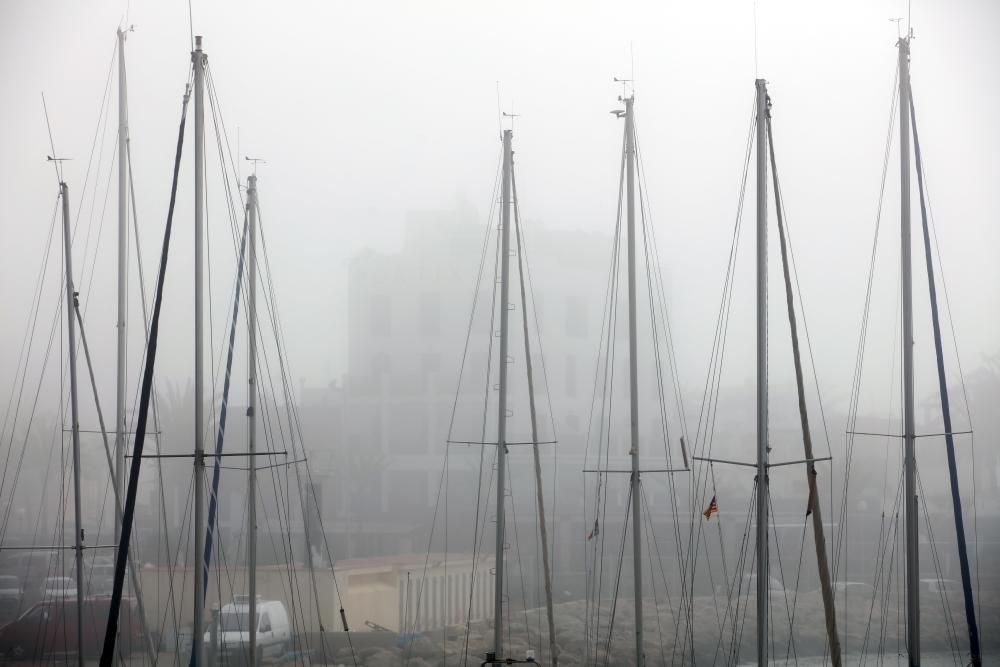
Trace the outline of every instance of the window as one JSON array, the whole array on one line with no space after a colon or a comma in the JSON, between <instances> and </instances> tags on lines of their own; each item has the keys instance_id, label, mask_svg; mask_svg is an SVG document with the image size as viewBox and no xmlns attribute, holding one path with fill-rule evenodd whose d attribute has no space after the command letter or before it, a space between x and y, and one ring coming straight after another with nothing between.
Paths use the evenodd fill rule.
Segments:
<instances>
[{"instance_id":1,"label":"window","mask_svg":"<svg viewBox=\"0 0 1000 667\"><path fill-rule=\"evenodd\" d=\"M25 616L25 618L35 620L40 622L48 620L50 614L47 606L39 606L29 611Z\"/></svg>"},{"instance_id":2,"label":"window","mask_svg":"<svg viewBox=\"0 0 1000 667\"><path fill-rule=\"evenodd\" d=\"M386 424L388 435L388 440L387 444L390 451L397 453L420 453L428 449L428 429L427 410L424 404L416 402L409 402L400 404L392 410Z\"/></svg>"},{"instance_id":3,"label":"window","mask_svg":"<svg viewBox=\"0 0 1000 667\"><path fill-rule=\"evenodd\" d=\"M416 473L408 471L390 471L386 472L388 479L388 509L394 517L402 519L418 516L423 511L419 502L422 491L422 476Z\"/></svg>"},{"instance_id":4,"label":"window","mask_svg":"<svg viewBox=\"0 0 1000 667\"><path fill-rule=\"evenodd\" d=\"M565 393L567 397L576 397L577 378L576 357L573 355L567 355L565 362Z\"/></svg>"},{"instance_id":5,"label":"window","mask_svg":"<svg viewBox=\"0 0 1000 667\"><path fill-rule=\"evenodd\" d=\"M271 625L268 614L265 613L261 615L259 625L259 632L271 632Z\"/></svg>"},{"instance_id":6,"label":"window","mask_svg":"<svg viewBox=\"0 0 1000 667\"><path fill-rule=\"evenodd\" d=\"M580 420L578 416L574 413L570 413L566 418L566 424L569 432L574 433L579 433L580 429Z\"/></svg>"},{"instance_id":7,"label":"window","mask_svg":"<svg viewBox=\"0 0 1000 667\"><path fill-rule=\"evenodd\" d=\"M566 334L571 337L580 338L585 337L587 332L587 323L586 302L583 297L576 295L569 295L566 300Z\"/></svg>"},{"instance_id":8,"label":"window","mask_svg":"<svg viewBox=\"0 0 1000 667\"><path fill-rule=\"evenodd\" d=\"M441 591L441 577L432 577L431 582L432 608L430 623L434 625L443 624L442 618L443 614L443 609Z\"/></svg>"},{"instance_id":9,"label":"window","mask_svg":"<svg viewBox=\"0 0 1000 667\"><path fill-rule=\"evenodd\" d=\"M220 616L222 632L233 632L245 630L249 627L249 612L224 611Z\"/></svg>"},{"instance_id":10,"label":"window","mask_svg":"<svg viewBox=\"0 0 1000 667\"><path fill-rule=\"evenodd\" d=\"M419 334L427 336L435 336L440 334L440 319L441 314L440 301L440 295L436 292L429 292L421 294L419 302Z\"/></svg>"},{"instance_id":11,"label":"window","mask_svg":"<svg viewBox=\"0 0 1000 667\"><path fill-rule=\"evenodd\" d=\"M385 354L375 354L371 360L371 371L373 376L378 377L389 373L391 369L391 359L389 355Z\"/></svg>"},{"instance_id":12,"label":"window","mask_svg":"<svg viewBox=\"0 0 1000 667\"><path fill-rule=\"evenodd\" d=\"M370 327L371 334L375 336L389 336L391 333L391 302L389 294L376 294L371 297L369 301Z\"/></svg>"},{"instance_id":13,"label":"window","mask_svg":"<svg viewBox=\"0 0 1000 667\"><path fill-rule=\"evenodd\" d=\"M433 353L425 353L421 355L421 375L426 378L429 375L440 371L441 362L440 355Z\"/></svg>"}]
</instances>

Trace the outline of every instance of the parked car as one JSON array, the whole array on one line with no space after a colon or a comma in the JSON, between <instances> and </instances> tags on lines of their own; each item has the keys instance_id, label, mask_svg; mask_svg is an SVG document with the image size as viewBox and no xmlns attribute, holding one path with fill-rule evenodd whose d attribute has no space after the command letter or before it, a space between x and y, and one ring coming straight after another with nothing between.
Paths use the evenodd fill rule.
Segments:
<instances>
[{"instance_id":1,"label":"parked car","mask_svg":"<svg viewBox=\"0 0 1000 667\"><path fill-rule=\"evenodd\" d=\"M943 593L948 594L957 594L961 593L961 585L957 582L950 579L928 578L920 579L919 586L922 592L937 594Z\"/></svg>"},{"instance_id":2,"label":"parked car","mask_svg":"<svg viewBox=\"0 0 1000 667\"><path fill-rule=\"evenodd\" d=\"M15 617L20 613L24 595L24 591L19 578L13 575L0 575L0 617L4 620Z\"/></svg>"},{"instance_id":3,"label":"parked car","mask_svg":"<svg viewBox=\"0 0 1000 667\"><path fill-rule=\"evenodd\" d=\"M115 558L107 555L96 555L91 558L91 567L109 567L113 569L115 565Z\"/></svg>"},{"instance_id":4,"label":"parked car","mask_svg":"<svg viewBox=\"0 0 1000 667\"><path fill-rule=\"evenodd\" d=\"M249 601L246 596L236 596L233 602L222 607L218 617L216 660L222 664L238 664L246 660L249 649ZM285 605L279 601L265 601L258 598L256 602L257 632L256 638L257 652L255 664L260 664L262 659L283 656L291 639L289 619ZM208 631L203 636L206 652L212 650L212 632Z\"/></svg>"},{"instance_id":5,"label":"parked car","mask_svg":"<svg viewBox=\"0 0 1000 667\"><path fill-rule=\"evenodd\" d=\"M75 598L77 595L77 588L75 580L70 577L48 577L44 579L40 588L40 595L42 600L64 598Z\"/></svg>"},{"instance_id":6,"label":"parked car","mask_svg":"<svg viewBox=\"0 0 1000 667\"><path fill-rule=\"evenodd\" d=\"M44 600L35 604L18 618L0 628L0 653L7 659L37 659L47 655L77 653L77 613L76 600L63 598ZM103 645L104 634L110 609L110 600L106 598L85 598L83 602L83 653L87 656L98 656ZM119 625L119 646L124 654L141 648L140 626L134 600L127 598L122 601Z\"/></svg>"},{"instance_id":7,"label":"parked car","mask_svg":"<svg viewBox=\"0 0 1000 667\"><path fill-rule=\"evenodd\" d=\"M37 550L23 551L10 555L4 563L4 573L15 575L20 579L21 585L25 592L30 592L29 595L33 594L38 590L44 579L54 571L58 571L54 566L58 556L55 551Z\"/></svg>"},{"instance_id":8,"label":"parked car","mask_svg":"<svg viewBox=\"0 0 1000 667\"><path fill-rule=\"evenodd\" d=\"M732 593L742 595L755 595L757 578L756 574L744 574L740 584L717 583L715 586L715 595L720 596L727 596L730 592L730 586L732 586ZM785 590L780 581L773 577L769 577L769 589L771 594L777 594L784 593Z\"/></svg>"},{"instance_id":9,"label":"parked car","mask_svg":"<svg viewBox=\"0 0 1000 667\"><path fill-rule=\"evenodd\" d=\"M87 589L90 596L109 596L112 594L114 581L113 577L105 577L92 577L89 581Z\"/></svg>"},{"instance_id":10,"label":"parked car","mask_svg":"<svg viewBox=\"0 0 1000 667\"><path fill-rule=\"evenodd\" d=\"M832 584L833 591L838 594L852 594L857 593L871 597L874 588L869 584L861 582L849 581L834 581Z\"/></svg>"},{"instance_id":11,"label":"parked car","mask_svg":"<svg viewBox=\"0 0 1000 667\"><path fill-rule=\"evenodd\" d=\"M743 588L744 594L755 594L757 585L757 574L744 574ZM779 580L774 577L768 577L768 585L769 591L773 594L785 592L785 588Z\"/></svg>"},{"instance_id":12,"label":"parked car","mask_svg":"<svg viewBox=\"0 0 1000 667\"><path fill-rule=\"evenodd\" d=\"M114 583L113 572L111 576L94 576L89 580L87 588L88 595L92 597L108 597L112 595ZM123 581L122 596L131 597L131 584L130 579L127 575Z\"/></svg>"}]
</instances>

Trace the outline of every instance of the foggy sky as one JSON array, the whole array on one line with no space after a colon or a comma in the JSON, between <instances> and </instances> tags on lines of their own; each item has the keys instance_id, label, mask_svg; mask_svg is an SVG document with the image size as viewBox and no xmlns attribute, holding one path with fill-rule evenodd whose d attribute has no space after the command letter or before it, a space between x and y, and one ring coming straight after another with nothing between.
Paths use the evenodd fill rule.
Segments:
<instances>
[{"instance_id":1,"label":"foggy sky","mask_svg":"<svg viewBox=\"0 0 1000 667\"><path fill-rule=\"evenodd\" d=\"M260 156L261 207L294 380L324 386L346 372L346 261L364 248L398 249L406 212L474 207L484 225L498 157L497 83L503 108L520 114L514 125L520 207L529 225L612 233L622 126L609 113L621 91L612 77L635 77L639 139L670 298L683 378L695 386L704 378L734 215L755 75L769 80L779 167L820 374L831 394L848 392L866 279L896 56L896 26L887 19L905 14L904 1L823 4L763 0L757 4L757 67L751 2L681 3L514 2L489 5L457 2L194 3L194 33L202 34L231 141L238 135L241 175L249 173L243 155ZM190 62L190 29L184 3L117 2L97 4L50 0L0 5L0 155L0 345L0 377L13 375L57 190L40 94L45 92L57 154L74 159L64 164L72 198L80 196L119 23L135 25L126 45L131 140L147 279L151 282L164 222L180 102ZM987 0L952 3L913 2L913 91L940 246L962 360L968 368L1000 348L1000 187L1000 130L997 125L1000 8ZM95 354L108 366L113 362L115 181L106 187L113 147L116 78L111 76L112 121L96 144L104 151L95 198L88 188L80 230L96 235L106 190L109 194L93 286L82 295L89 304L88 335L104 339ZM158 378L184 383L192 374L190 313L192 149L190 130L180 188L165 318L177 332L165 344ZM209 129L209 223L213 249L214 347L218 348L232 285L232 256ZM891 297L898 228L898 158L893 150L885 199L882 280ZM929 355L930 328L920 324L916 343ZM922 248L915 244L914 264L922 271ZM918 301L926 300L926 287L915 287Z\"/></svg>"}]
</instances>

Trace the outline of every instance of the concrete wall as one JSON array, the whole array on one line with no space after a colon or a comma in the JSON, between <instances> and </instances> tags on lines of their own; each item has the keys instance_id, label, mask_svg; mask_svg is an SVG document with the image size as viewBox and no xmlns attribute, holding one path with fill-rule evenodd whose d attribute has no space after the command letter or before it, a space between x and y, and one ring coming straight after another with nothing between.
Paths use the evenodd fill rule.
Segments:
<instances>
[{"instance_id":1,"label":"concrete wall","mask_svg":"<svg viewBox=\"0 0 1000 667\"><path fill-rule=\"evenodd\" d=\"M473 561L467 556L434 556L415 555L343 561L336 566L336 580L329 569L315 570L315 589L307 567L270 566L257 569L257 592L264 599L282 601L289 610L294 632L317 632L321 622L326 631L343 630L339 611L343 606L351 632L369 632L366 621L397 631L429 629L464 621L469 604L470 586L474 586L472 620L478 620L492 616L493 558L478 558L473 576ZM146 615L151 628L167 636L174 634L174 608L182 630L192 624L193 572L190 567L174 569L172 587L170 574L166 567L145 567L140 576ZM246 568L231 567L223 571L213 570L209 576L206 607L212 609L232 601L234 595L247 593Z\"/></svg>"}]
</instances>

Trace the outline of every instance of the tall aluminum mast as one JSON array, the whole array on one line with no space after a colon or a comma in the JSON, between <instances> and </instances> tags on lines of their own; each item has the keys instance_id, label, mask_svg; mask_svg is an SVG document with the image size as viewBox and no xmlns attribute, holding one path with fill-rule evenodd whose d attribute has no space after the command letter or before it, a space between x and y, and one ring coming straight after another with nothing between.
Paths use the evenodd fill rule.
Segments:
<instances>
[{"instance_id":1,"label":"tall aluminum mast","mask_svg":"<svg viewBox=\"0 0 1000 667\"><path fill-rule=\"evenodd\" d=\"M115 443L113 465L115 507L114 540L116 548L121 539L121 530L123 506L122 500L126 492L125 482L126 468L125 460L126 434L125 404L126 400L127 302L128 223L128 152L127 81L123 47L128 32L120 28L117 30L118 48L119 98L118 157L118 261L117 286L118 290L117 315L116 412ZM143 632L150 655L154 654L148 627L145 621L144 607L134 560L131 548L127 554L127 564L138 607L142 612Z\"/></svg>"},{"instance_id":2,"label":"tall aluminum mast","mask_svg":"<svg viewBox=\"0 0 1000 667\"><path fill-rule=\"evenodd\" d=\"M248 252L248 285L247 302L249 365L248 394L248 439L249 463L247 499L248 507L248 523L247 554L249 613L248 623L249 633L249 661L252 666L256 665L257 622L256 597L257 534L256 503L256 441L257 365L256 309L256 246L257 198L256 175L250 175L248 179L248 198L247 202L249 247Z\"/></svg>"},{"instance_id":3,"label":"tall aluminum mast","mask_svg":"<svg viewBox=\"0 0 1000 667\"><path fill-rule=\"evenodd\" d=\"M76 624L77 662L80 667L84 666L83 635L83 598L84 594L83 537L81 506L81 472L77 377L75 302L77 297L73 283L72 250L68 196L68 187L65 182L61 182L62 211L66 281L66 313L68 332L68 346L70 389L74 506L74 547L77 588L76 599L77 620Z\"/></svg>"},{"instance_id":4,"label":"tall aluminum mast","mask_svg":"<svg viewBox=\"0 0 1000 667\"><path fill-rule=\"evenodd\" d=\"M808 493L807 517L811 516L814 535L814 543L832 667L842 667L841 647L837 629L835 603L831 582L821 504L818 498L816 469L807 409L800 350L786 239L783 208L778 177L770 115L768 110L767 133L773 190L775 194L775 209L777 220L788 316L791 338L800 420L802 432Z\"/></svg>"},{"instance_id":5,"label":"tall aluminum mast","mask_svg":"<svg viewBox=\"0 0 1000 667\"><path fill-rule=\"evenodd\" d=\"M637 345L635 228L635 166L636 158L633 108L634 96L629 96L623 100L625 104L625 139L627 230L628 309L629 321L629 377L631 482L633 550L633 563L636 664L640 667L645 664L643 648L643 612L641 516L639 453L638 374Z\"/></svg>"},{"instance_id":6,"label":"tall aluminum mast","mask_svg":"<svg viewBox=\"0 0 1000 667\"><path fill-rule=\"evenodd\" d=\"M768 104L765 79L756 79L756 178L757 194L756 227L757 347L757 471L756 516L757 520L756 543L757 648L759 665L768 665L768 599L769 589L768 536L768 409L767 382L767 231L766 227L767 207L767 122Z\"/></svg>"},{"instance_id":7,"label":"tall aluminum mast","mask_svg":"<svg viewBox=\"0 0 1000 667\"><path fill-rule=\"evenodd\" d=\"M516 184L512 173L512 191L517 245L518 269L524 342L526 375L531 428L532 446L536 485L536 500L543 567L543 574L546 603L546 614L549 637L550 659L552 667L558 667L558 649L556 641L553 607L551 566L546 523L544 497L538 434L530 337L528 327L529 319L528 304L525 286L525 271Z\"/></svg>"},{"instance_id":8,"label":"tall aluminum mast","mask_svg":"<svg viewBox=\"0 0 1000 667\"><path fill-rule=\"evenodd\" d=\"M904 457L904 501L906 564L907 648L910 666L917 667L920 663L919 547L919 525L916 478L914 403L912 285L910 199L910 132L909 38L901 38L898 43L899 92L901 241L902 315Z\"/></svg>"},{"instance_id":9,"label":"tall aluminum mast","mask_svg":"<svg viewBox=\"0 0 1000 667\"><path fill-rule=\"evenodd\" d=\"M205 576L203 566L205 513L204 410L203 324L203 302L204 282L203 277L204 197L204 72L206 57L202 50L202 36L196 36L194 55L195 147L195 282L195 323L194 327L195 343L195 374L194 383L195 403L194 464L195 508L194 513L195 553L193 635L193 667L202 667L204 649L202 636L204 631Z\"/></svg>"},{"instance_id":10,"label":"tall aluminum mast","mask_svg":"<svg viewBox=\"0 0 1000 667\"><path fill-rule=\"evenodd\" d=\"M501 280L500 313L499 376L497 451L496 541L495 552L494 647L495 658L500 659L502 654L504 553L505 549L505 522L504 511L505 487L508 354L510 221L512 158L512 130L505 130L503 134L503 155L501 205Z\"/></svg>"},{"instance_id":11,"label":"tall aluminum mast","mask_svg":"<svg viewBox=\"0 0 1000 667\"><path fill-rule=\"evenodd\" d=\"M127 161L127 115L126 76L124 54L125 31L119 28L117 32L119 90L118 107L119 120L118 133L118 216L117 333L116 392L114 467L114 482L117 493L124 494L125 467L124 462L125 432L125 407L126 339L128 230L127 183L128 166ZM120 507L116 506L116 519L114 523L114 535L116 544L120 541L121 521Z\"/></svg>"}]
</instances>

